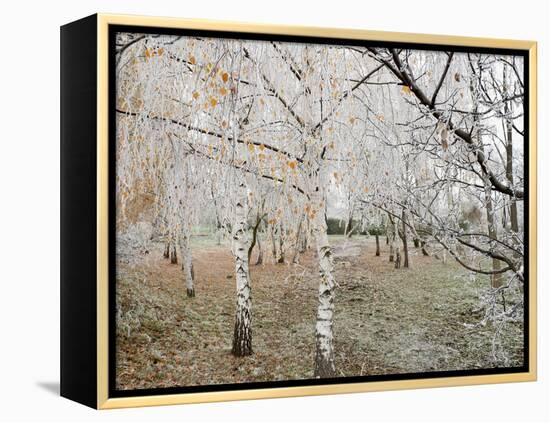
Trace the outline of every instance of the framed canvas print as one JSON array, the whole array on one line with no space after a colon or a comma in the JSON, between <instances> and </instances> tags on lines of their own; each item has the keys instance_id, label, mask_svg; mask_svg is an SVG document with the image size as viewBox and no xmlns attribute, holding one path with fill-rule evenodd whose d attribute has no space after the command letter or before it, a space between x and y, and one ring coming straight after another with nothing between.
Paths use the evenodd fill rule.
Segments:
<instances>
[{"instance_id":1,"label":"framed canvas print","mask_svg":"<svg viewBox=\"0 0 550 423\"><path fill-rule=\"evenodd\" d=\"M536 42L318 28L263 25L99 14L61 27L61 395L95 408L107 408L536 380Z\"/></svg>"}]
</instances>

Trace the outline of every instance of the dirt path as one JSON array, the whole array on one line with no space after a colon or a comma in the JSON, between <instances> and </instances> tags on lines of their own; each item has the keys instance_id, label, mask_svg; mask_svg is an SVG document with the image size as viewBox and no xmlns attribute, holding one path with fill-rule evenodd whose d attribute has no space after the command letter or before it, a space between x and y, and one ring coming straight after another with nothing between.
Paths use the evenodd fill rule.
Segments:
<instances>
[{"instance_id":1,"label":"dirt path","mask_svg":"<svg viewBox=\"0 0 550 423\"><path fill-rule=\"evenodd\" d=\"M182 273L179 267L163 260L160 245L157 251L151 251L136 267L119 263L118 290L119 317L117 343L117 367L119 387L123 389L136 388L311 378L313 369L315 316L317 301L318 273L313 250L302 256L299 265L274 265L251 266L253 309L253 356L235 359L230 353L235 304L233 263L228 247L204 246L194 256L197 297L190 299L186 298ZM433 258L420 255L412 249L412 269L394 269L388 258L387 246L383 244L381 257L374 257L374 241L333 239L338 288L335 306L335 337L336 367L342 376L447 370L494 366L491 356L491 329L487 328L472 330L464 325L479 322L481 316L472 312L477 306L479 291L487 281L468 283L460 277L461 269L453 263L444 264ZM521 359L521 327L510 332L509 340L515 366Z\"/></svg>"}]
</instances>

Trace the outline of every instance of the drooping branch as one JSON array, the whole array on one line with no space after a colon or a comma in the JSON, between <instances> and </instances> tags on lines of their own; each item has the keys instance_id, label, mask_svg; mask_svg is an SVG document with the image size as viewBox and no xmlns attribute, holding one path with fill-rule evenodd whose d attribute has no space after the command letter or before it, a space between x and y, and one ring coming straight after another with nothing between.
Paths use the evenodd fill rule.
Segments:
<instances>
[{"instance_id":1,"label":"drooping branch","mask_svg":"<svg viewBox=\"0 0 550 423\"><path fill-rule=\"evenodd\" d=\"M400 81L409 88L423 106L429 110L433 117L440 121L443 117L443 113L437 109L435 103L432 102L407 71L399 56L399 53L394 49L389 49L394 63L381 57L375 48L369 48L369 50L379 62L383 63ZM476 160L480 167L483 174L487 176L492 185L497 191L517 199L524 199L524 191L512 188L506 183L501 181L489 168L486 157L482 150L478 148L470 133L460 128L456 128L450 118L447 123L448 129L465 142L475 148ZM434 92L433 100L437 97L437 93L439 89ZM450 66L450 60L446 63ZM444 72L442 80L446 73Z\"/></svg>"}]
</instances>

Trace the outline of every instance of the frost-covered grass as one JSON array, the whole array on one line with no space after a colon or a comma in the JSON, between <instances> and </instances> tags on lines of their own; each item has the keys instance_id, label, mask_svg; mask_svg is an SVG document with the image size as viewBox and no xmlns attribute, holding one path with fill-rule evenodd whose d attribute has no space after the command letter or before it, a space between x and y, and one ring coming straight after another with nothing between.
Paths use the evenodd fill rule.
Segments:
<instances>
[{"instance_id":1,"label":"frost-covered grass","mask_svg":"<svg viewBox=\"0 0 550 423\"><path fill-rule=\"evenodd\" d=\"M118 318L117 345L117 368L118 384L121 389L311 378L313 373L315 316L317 303L318 273L313 250L302 257L300 265L275 265L251 266L253 311L253 356L237 359L230 354L235 306L234 267L227 243L217 247L214 236L194 237L194 253L197 297L190 299L186 298L184 279L179 265L172 265L162 258L162 244L131 264L120 262L117 283ZM388 261L387 247L382 241L382 257L374 257L374 240L355 237L350 241L335 235L330 239L334 246L336 275L339 286L336 294L334 330L337 372L342 376L388 374L522 365L523 335L521 323L508 323L498 339L496 360L493 352L495 331L493 325L478 326L484 312L480 307L480 295L488 289L489 282L485 277L472 279L454 262L443 263L432 257L424 257L412 247L412 269L395 269ZM508 308L521 298L517 294L506 299Z\"/></svg>"}]
</instances>

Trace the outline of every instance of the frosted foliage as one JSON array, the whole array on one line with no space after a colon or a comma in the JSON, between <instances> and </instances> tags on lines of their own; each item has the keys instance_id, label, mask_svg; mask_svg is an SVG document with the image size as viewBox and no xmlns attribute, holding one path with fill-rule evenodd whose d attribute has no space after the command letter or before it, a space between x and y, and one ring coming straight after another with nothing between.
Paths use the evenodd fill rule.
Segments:
<instances>
[{"instance_id":1,"label":"frosted foliage","mask_svg":"<svg viewBox=\"0 0 550 423\"><path fill-rule=\"evenodd\" d=\"M185 262L192 263L188 240L198 227L205 227L238 247L237 269L242 269L243 252L257 241L269 261L298 263L300 249L313 245L317 248L321 272L317 332L317 376L333 374L332 306L337 290L325 218L340 220L348 235L361 232L388 236L399 250L400 235L422 245L424 253L460 263L472 278L488 278L487 288L478 297L485 314L482 325L490 321L496 326L523 320L523 295L504 311L499 302L511 292L522 292L524 281L524 57L472 53L245 40L191 36L118 33L117 37L116 74L116 166L117 248L146 250L147 239L184 246ZM239 306L243 311L251 301L241 293L252 283L247 271L238 273ZM235 237L235 225L252 235ZM248 307L237 319L248 316ZM495 337L495 361L499 353Z\"/></svg>"}]
</instances>

